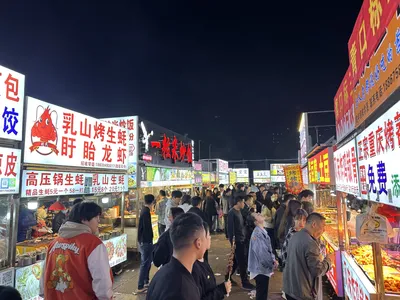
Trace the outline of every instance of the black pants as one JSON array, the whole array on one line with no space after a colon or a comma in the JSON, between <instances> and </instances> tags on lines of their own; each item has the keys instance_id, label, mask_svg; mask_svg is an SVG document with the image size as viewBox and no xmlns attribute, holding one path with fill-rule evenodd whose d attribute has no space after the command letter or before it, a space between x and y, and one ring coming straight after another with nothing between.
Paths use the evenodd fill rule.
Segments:
<instances>
[{"instance_id":1,"label":"black pants","mask_svg":"<svg viewBox=\"0 0 400 300\"><path fill-rule=\"evenodd\" d=\"M227 230L228 226L228 215L226 214L224 214L224 229L226 238L228 238L228 228Z\"/></svg>"},{"instance_id":2,"label":"black pants","mask_svg":"<svg viewBox=\"0 0 400 300\"><path fill-rule=\"evenodd\" d=\"M161 234L165 231L166 227L167 226L159 223L158 224L158 228L159 236L161 236Z\"/></svg>"},{"instance_id":3,"label":"black pants","mask_svg":"<svg viewBox=\"0 0 400 300\"><path fill-rule=\"evenodd\" d=\"M268 296L269 281L269 277L264 275L260 275L262 274L255 276L256 286L256 300L267 300Z\"/></svg>"},{"instance_id":4,"label":"black pants","mask_svg":"<svg viewBox=\"0 0 400 300\"><path fill-rule=\"evenodd\" d=\"M235 251L234 262L232 270L232 274L234 274L237 268L238 267L239 267L240 275L242 283L243 286L243 284L248 282L247 271L247 262L245 252L245 246L244 242L240 242L236 241L236 247ZM230 278L226 278L227 281Z\"/></svg>"}]
</instances>

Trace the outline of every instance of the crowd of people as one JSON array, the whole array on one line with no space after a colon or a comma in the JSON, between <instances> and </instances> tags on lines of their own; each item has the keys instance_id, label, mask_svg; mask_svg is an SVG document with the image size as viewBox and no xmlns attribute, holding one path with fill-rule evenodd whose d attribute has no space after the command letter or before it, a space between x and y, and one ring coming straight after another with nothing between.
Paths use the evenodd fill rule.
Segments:
<instances>
[{"instance_id":1,"label":"crowd of people","mask_svg":"<svg viewBox=\"0 0 400 300\"><path fill-rule=\"evenodd\" d=\"M278 268L284 273L283 296L286 299L308 300L317 299L321 277L330 269L332 254L325 255L325 246L319 241L325 227L325 218L320 214L313 211L313 193L308 190L302 191L297 197L290 194L280 193L278 188L267 188L262 185L257 190L239 184L226 188L222 185L212 191L206 190L192 197L179 191L173 191L170 198L161 190L157 202L152 194L144 195L144 205L140 215L138 231L138 239L141 258L137 294L146 294L147 300L195 300L206 299L215 300L222 299L230 293L233 285L239 285L231 276L237 272L241 277L240 287L245 290L256 290L256 300L264 300L268 299L269 281ZM73 206L67 220L59 229L59 235L49 246L41 281L41 295L48 299L111 299L113 295L113 275L108 264L107 249L97 236L99 221L102 211L101 207L92 202L82 201ZM218 284L215 276L208 262L208 251L211 246L211 235L216 232L223 232L231 244L230 255L224 282ZM157 243L153 246L153 231L151 221L151 213L154 208L158 216L160 236ZM159 269L151 281L149 276L152 263Z\"/></svg>"},{"instance_id":2,"label":"crowd of people","mask_svg":"<svg viewBox=\"0 0 400 300\"><path fill-rule=\"evenodd\" d=\"M160 237L154 248L151 243L152 239L151 218L148 210L143 209L139 223L139 240L142 256L137 294L147 293L147 299L223 299L231 290L232 285L238 285L231 276L236 273L240 275L240 287L245 290L256 290L256 300L265 300L268 296L269 279L277 269L284 272L283 298L288 299L316 299L318 295L320 277L331 268L331 255L325 255L325 246L319 241L325 227L325 219L321 214L314 212L313 199L314 193L309 190L304 190L297 196L285 193L281 194L278 187L266 188L263 184L256 189L240 184L226 188L222 184L212 190L198 190L195 197L184 195L178 191L172 192L171 199L167 199L165 191L160 191L159 200L155 205L153 195L144 196L146 206L154 205L159 219ZM225 281L218 286L208 260L207 250L211 248L211 233L223 232L230 243L233 259L225 276ZM154 265L159 269L149 285L149 264L148 257L152 257ZM169 283L175 286L178 281L180 286L171 290ZM255 287L250 281L255 280Z\"/></svg>"}]
</instances>

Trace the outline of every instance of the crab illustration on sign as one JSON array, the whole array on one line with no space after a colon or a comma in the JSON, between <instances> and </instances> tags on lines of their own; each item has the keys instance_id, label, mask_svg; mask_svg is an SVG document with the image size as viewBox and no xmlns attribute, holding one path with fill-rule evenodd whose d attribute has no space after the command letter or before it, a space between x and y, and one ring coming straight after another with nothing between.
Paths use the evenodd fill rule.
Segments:
<instances>
[{"instance_id":1,"label":"crab illustration on sign","mask_svg":"<svg viewBox=\"0 0 400 300\"><path fill-rule=\"evenodd\" d=\"M57 156L59 152L57 148L58 137L57 133L56 126L58 120L58 116L56 110L50 111L50 105L45 109L40 104L36 110L36 120L33 125L31 131L31 140L32 144L29 148L31 152L35 151L42 155L49 155L54 152ZM39 110L44 110L42 112L39 117ZM55 124L53 121L52 116L55 116Z\"/></svg>"}]
</instances>

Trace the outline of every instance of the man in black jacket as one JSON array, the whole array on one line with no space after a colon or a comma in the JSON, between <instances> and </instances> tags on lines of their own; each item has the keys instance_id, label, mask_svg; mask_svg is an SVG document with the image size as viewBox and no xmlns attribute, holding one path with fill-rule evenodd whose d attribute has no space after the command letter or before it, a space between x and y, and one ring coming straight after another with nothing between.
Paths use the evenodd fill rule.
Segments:
<instances>
[{"instance_id":1,"label":"man in black jacket","mask_svg":"<svg viewBox=\"0 0 400 300\"><path fill-rule=\"evenodd\" d=\"M201 210L202 203L202 199L200 197L196 196L191 199L192 208L189 209L188 212L196 214L202 218L202 220L208 224L208 220L207 216L204 211Z\"/></svg>"},{"instance_id":2,"label":"man in black jacket","mask_svg":"<svg viewBox=\"0 0 400 300\"><path fill-rule=\"evenodd\" d=\"M195 261L204 257L204 253L210 243L207 237L203 220L195 214L191 213L185 213L177 217L173 222L170 229L170 235L173 246L173 256L170 262L161 268L155 275L150 284L146 299L149 300L200 300L201 297L199 289L192 275L193 265Z\"/></svg>"},{"instance_id":3,"label":"man in black jacket","mask_svg":"<svg viewBox=\"0 0 400 300\"><path fill-rule=\"evenodd\" d=\"M153 255L153 264L157 267L167 264L170 260L173 254L173 248L172 243L170 237L170 229L165 230L159 238L158 241L154 246ZM179 215L184 213L183 209L179 207L172 207L170 210L170 218L171 224L175 218Z\"/></svg>"},{"instance_id":4,"label":"man in black jacket","mask_svg":"<svg viewBox=\"0 0 400 300\"><path fill-rule=\"evenodd\" d=\"M234 201L235 205L228 213L228 238L232 246L234 238L236 246L235 251L234 264L232 270L232 275L239 265L239 269L242 283L242 289L249 290L254 289L254 286L249 282L247 274L246 248L245 243L245 237L244 224L243 217L241 213L241 209L243 209L245 205L243 196L237 196ZM233 282L230 278L226 277L226 280L230 280Z\"/></svg>"},{"instance_id":5,"label":"man in black jacket","mask_svg":"<svg viewBox=\"0 0 400 300\"><path fill-rule=\"evenodd\" d=\"M203 200L199 197L196 196L191 199L192 206L193 207L189 209L188 213L192 213L196 214L202 218L202 220L210 226L209 223L209 219L206 214L201 209L202 201ZM208 261L208 250L207 250L204 255L204 259L207 263Z\"/></svg>"},{"instance_id":6,"label":"man in black jacket","mask_svg":"<svg viewBox=\"0 0 400 300\"><path fill-rule=\"evenodd\" d=\"M256 211L257 213L261 213L263 202L264 202L263 197L262 195L264 190L265 190L265 186L263 185L262 184L259 188L259 190L256 194L257 199L256 200Z\"/></svg>"},{"instance_id":7,"label":"man in black jacket","mask_svg":"<svg viewBox=\"0 0 400 300\"><path fill-rule=\"evenodd\" d=\"M151 266L152 259L153 243L153 233L151 221L151 216L150 212L154 202L154 195L150 194L146 194L144 198L145 205L142 210L140 215L138 231L138 236L139 248L141 256L141 260L139 276L137 294L144 293L147 291L147 286L149 283L149 274Z\"/></svg>"}]
</instances>

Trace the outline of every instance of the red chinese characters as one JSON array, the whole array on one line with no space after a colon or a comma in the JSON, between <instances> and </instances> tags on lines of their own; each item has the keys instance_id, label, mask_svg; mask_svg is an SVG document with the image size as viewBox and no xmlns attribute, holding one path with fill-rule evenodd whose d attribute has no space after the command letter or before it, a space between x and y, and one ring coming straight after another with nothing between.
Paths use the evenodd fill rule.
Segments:
<instances>
[{"instance_id":1,"label":"red chinese characters","mask_svg":"<svg viewBox=\"0 0 400 300\"><path fill-rule=\"evenodd\" d=\"M19 93L19 80L16 78L11 75L13 74L8 74L8 75L4 83L5 83L6 87L6 99L17 102L19 102L20 99L18 95Z\"/></svg>"},{"instance_id":2,"label":"red chinese characters","mask_svg":"<svg viewBox=\"0 0 400 300\"><path fill-rule=\"evenodd\" d=\"M183 162L187 162L188 164L192 164L192 147L190 143L186 145L183 141L179 141L179 139L175 136L173 136L172 140L164 133L161 141L151 141L150 144L152 148L160 149L161 155L164 160L171 159L175 163L178 161Z\"/></svg>"}]
</instances>

